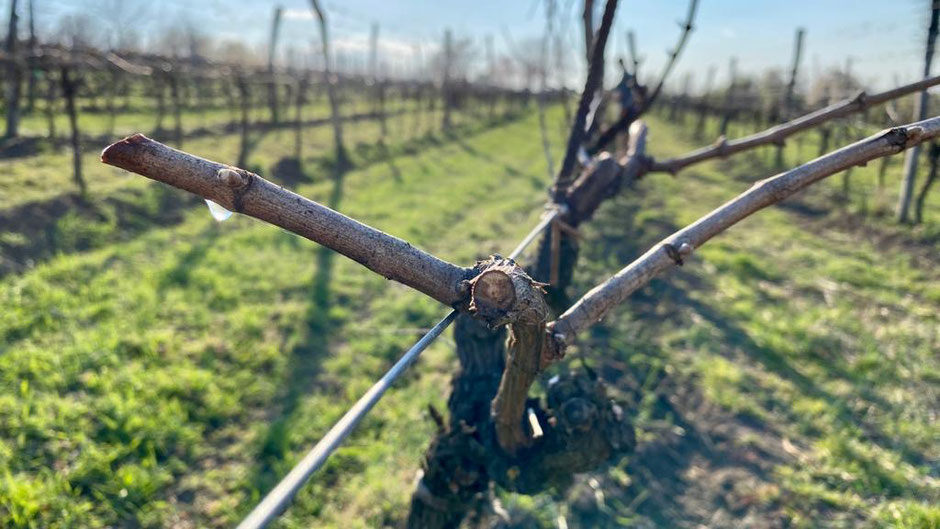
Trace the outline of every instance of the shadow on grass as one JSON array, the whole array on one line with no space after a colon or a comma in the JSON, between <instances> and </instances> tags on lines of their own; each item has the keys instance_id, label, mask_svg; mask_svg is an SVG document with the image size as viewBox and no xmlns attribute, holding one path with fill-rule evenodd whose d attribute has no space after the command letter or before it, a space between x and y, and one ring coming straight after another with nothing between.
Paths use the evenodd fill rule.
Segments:
<instances>
[{"instance_id":1,"label":"shadow on grass","mask_svg":"<svg viewBox=\"0 0 940 529\"><path fill-rule=\"evenodd\" d=\"M176 225L183 220L185 211L202 202L198 197L168 189L164 186L152 185L140 190L128 190L100 200L85 199L74 193L64 194L50 200L31 202L0 211L0 233L8 233L8 237L0 238L0 276L21 272L60 253L72 253L90 250L102 246L132 239L153 229Z\"/></svg>"},{"instance_id":2,"label":"shadow on grass","mask_svg":"<svg viewBox=\"0 0 940 529\"><path fill-rule=\"evenodd\" d=\"M648 422L669 424L651 440L641 443L626 469L632 483L626 487L611 483L604 486L604 493L662 526L712 524L708 516L720 511L733 520L753 516L778 523L784 516L772 506L742 505L738 492L733 492L737 482L758 484L776 481L772 469L791 458L778 447L787 436L773 421L745 412L732 413L706 400L696 377L669 377L636 362L638 358L661 365L675 363L676 357L662 346L658 336L702 321L713 331L709 337L715 351L737 364L749 362L792 383L800 393L826 403L826 410L832 416L831 432L817 432L817 422L801 415L757 381L743 381L740 390L761 408L783 416L786 423L798 425L815 440L832 434L849 439L857 436L918 466L927 464L925 455L857 410L873 407L888 411L899 411L873 391L869 383L845 368L838 359L818 351L839 350L837 344L809 342L797 355L757 341L720 306L692 298L691 292L718 288L693 268L689 269L677 269L632 295L629 305L633 320L624 330L602 325L591 329L587 357L597 359L602 376L640 403L647 399ZM604 268L599 277L629 263L677 227L654 197L635 197L629 188L614 203L605 205L592 226L597 240L582 249L583 260ZM849 449L839 457L861 466L883 496L898 497L908 494L907 484L864 454ZM763 275L760 268L741 267L729 272L754 285L757 306L785 302L759 290L757 283L774 279ZM826 382L839 379L851 385L851 400L825 390ZM824 377L809 377L804 369L810 366ZM745 437L758 439L744 447L738 442ZM690 481L689 476L698 473L703 476ZM590 279L581 288L590 287Z\"/></svg>"},{"instance_id":3,"label":"shadow on grass","mask_svg":"<svg viewBox=\"0 0 940 529\"><path fill-rule=\"evenodd\" d=\"M502 162L494 157L480 151L468 143L460 135L449 135L456 145L472 156L480 159L488 163L496 166L507 174L516 177L522 176L522 171ZM534 178L542 186L547 184L540 178Z\"/></svg>"},{"instance_id":4,"label":"shadow on grass","mask_svg":"<svg viewBox=\"0 0 940 529\"><path fill-rule=\"evenodd\" d=\"M194 238L195 242L177 261L175 265L160 276L157 283L157 291L162 292L173 287L180 287L185 288L189 283L192 271L205 257L208 251L218 239L219 226L217 222L213 221Z\"/></svg>"}]
</instances>

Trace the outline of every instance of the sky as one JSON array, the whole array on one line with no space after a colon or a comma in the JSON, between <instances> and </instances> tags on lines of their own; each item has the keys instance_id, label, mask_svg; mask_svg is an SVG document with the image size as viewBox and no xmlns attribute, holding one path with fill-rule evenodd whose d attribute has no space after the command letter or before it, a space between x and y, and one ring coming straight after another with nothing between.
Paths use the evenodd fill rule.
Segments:
<instances>
[{"instance_id":1,"label":"sky","mask_svg":"<svg viewBox=\"0 0 940 529\"><path fill-rule=\"evenodd\" d=\"M726 81L729 57L737 57L739 72L756 72L789 66L796 27L806 28L803 69L804 76L851 64L852 71L871 88L880 89L919 78L921 74L930 0L775 0L700 0L693 33L671 79L674 84L686 73L691 73L693 90L702 86L708 68L717 67L716 84ZM388 68L407 70L418 52L431 53L439 49L445 27L451 29L456 37L470 39L481 51L487 35L492 38L497 55L541 36L545 26L544 0L324 0L336 51L365 59L371 24L379 23L381 55ZM281 37L282 49L310 50L318 34L307 0L34 0L41 39L43 31L54 32L57 20L63 15L84 12L107 18L109 8L118 3L135 16L133 22L146 33L175 24L191 24L211 37L240 41L259 52L265 49L274 7L282 6L285 14ZM687 0L620 0L607 52L610 59L627 54L626 31L634 30L644 72L658 72L679 35L678 22L685 16ZM580 17L581 0L556 0L562 14L561 29L572 66L567 78L573 86L584 71ZM0 0L4 22L11 0ZM108 23L101 18L102 32Z\"/></svg>"}]
</instances>

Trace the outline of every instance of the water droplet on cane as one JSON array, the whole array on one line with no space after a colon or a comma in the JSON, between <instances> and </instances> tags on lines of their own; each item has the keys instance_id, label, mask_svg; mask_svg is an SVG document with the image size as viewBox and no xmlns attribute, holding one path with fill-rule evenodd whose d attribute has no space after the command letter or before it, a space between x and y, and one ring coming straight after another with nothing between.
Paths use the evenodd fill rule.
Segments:
<instances>
[{"instance_id":1,"label":"water droplet on cane","mask_svg":"<svg viewBox=\"0 0 940 529\"><path fill-rule=\"evenodd\" d=\"M222 206L210 200L205 199L205 203L206 202L211 215L215 220L221 222L226 220L232 216L232 212L228 210Z\"/></svg>"}]
</instances>

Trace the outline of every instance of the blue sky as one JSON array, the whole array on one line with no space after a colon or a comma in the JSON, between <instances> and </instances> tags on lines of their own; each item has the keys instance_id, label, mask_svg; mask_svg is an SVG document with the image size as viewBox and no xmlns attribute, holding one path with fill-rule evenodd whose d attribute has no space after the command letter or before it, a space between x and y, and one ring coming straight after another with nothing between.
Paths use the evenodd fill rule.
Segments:
<instances>
[{"instance_id":1,"label":"blue sky","mask_svg":"<svg viewBox=\"0 0 940 529\"><path fill-rule=\"evenodd\" d=\"M808 74L843 65L851 55L853 71L873 87L882 88L920 76L929 0L815 0L764 1L750 0L701 0L695 30L674 75L675 82L687 71L693 74L693 83L702 83L709 66L718 66L718 84L725 78L729 56L738 56L739 70L752 72L788 65L795 27L806 27L804 72ZM516 43L539 36L544 26L543 0L325 0L334 37L349 54L365 48L371 22L379 22L387 61L407 62L417 43L426 51L438 47L444 28L451 28L457 36L470 38L481 46L485 37L492 34L497 52L507 49L507 32ZM186 20L213 37L242 40L259 51L264 48L273 7L280 4L287 12L282 36L284 45L308 50L317 28L309 15L309 0L124 0L140 17L140 22L148 31ZM626 30L634 29L647 71L658 70L678 34L677 21L684 17L686 0L621 0L609 50L612 56L626 54ZM35 0L40 29L48 31L62 14L84 12L101 13L107 3L100 0ZM556 0L563 11L567 7L568 19L563 25L566 45L581 58L578 12L582 0ZM10 0L1 0L4 20Z\"/></svg>"}]
</instances>

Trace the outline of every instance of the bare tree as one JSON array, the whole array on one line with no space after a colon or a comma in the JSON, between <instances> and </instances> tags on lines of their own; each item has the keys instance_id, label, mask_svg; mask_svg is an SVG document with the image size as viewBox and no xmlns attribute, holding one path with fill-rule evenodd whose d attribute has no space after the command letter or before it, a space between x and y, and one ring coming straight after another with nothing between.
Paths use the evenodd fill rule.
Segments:
<instances>
[{"instance_id":1,"label":"bare tree","mask_svg":"<svg viewBox=\"0 0 940 529\"><path fill-rule=\"evenodd\" d=\"M762 182L656 245L638 259L589 292L552 322L540 287L512 260L494 256L469 269L452 265L395 238L299 196L246 171L198 158L137 135L109 146L102 154L102 161L184 189L236 211L268 221L341 252L379 274L404 283L492 327L508 327L509 337L502 377L492 401L492 417L485 406L463 409L483 421L480 425L462 420L447 427L436 412L432 412L440 431L426 458L442 465L429 469L414 496L409 522L412 527L455 527L473 504L486 497L492 482L505 489L530 494L570 484L572 474L590 470L633 449L632 427L617 406L599 389L570 387L560 394L549 387L546 409L537 404L528 405L528 389L538 372L562 357L568 345L655 276L679 264L697 248L745 218L832 174L940 137L940 117L882 132ZM625 163L602 163L584 175L588 181L599 177L603 189L607 178L639 169L634 160L642 160L645 133L637 129L632 136L636 145ZM458 351L462 363L501 362L502 335L491 332L472 342L477 351ZM597 198L587 193L588 203L595 204ZM572 203L579 210L588 204Z\"/></svg>"}]
</instances>

